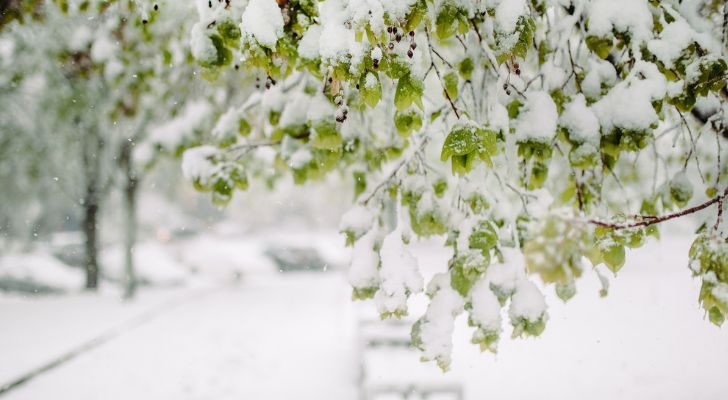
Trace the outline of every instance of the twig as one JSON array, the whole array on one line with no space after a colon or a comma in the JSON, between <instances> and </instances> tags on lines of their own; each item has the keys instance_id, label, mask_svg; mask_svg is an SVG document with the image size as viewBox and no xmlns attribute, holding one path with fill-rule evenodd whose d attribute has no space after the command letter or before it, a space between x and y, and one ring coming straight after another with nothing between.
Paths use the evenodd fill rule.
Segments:
<instances>
[{"instance_id":1,"label":"twig","mask_svg":"<svg viewBox=\"0 0 728 400\"><path fill-rule=\"evenodd\" d=\"M717 203L720 204L722 210L722 203L727 196L728 198L728 186L723 192L723 193L697 206L674 213L661 216L640 216L641 221L623 224L618 224L592 219L588 220L589 223L600 226L610 228L616 230L653 225L673 219L692 214L707 208ZM719 211L719 215L723 212Z\"/></svg>"},{"instance_id":2,"label":"twig","mask_svg":"<svg viewBox=\"0 0 728 400\"><path fill-rule=\"evenodd\" d=\"M422 150L428 141L428 137L425 136L414 152L410 157L404 157L385 178L375 186L371 192L363 199L361 201L361 205L367 205L382 188L391 180L396 176L398 172Z\"/></svg>"},{"instance_id":3,"label":"twig","mask_svg":"<svg viewBox=\"0 0 728 400\"><path fill-rule=\"evenodd\" d=\"M434 62L433 55L433 48L430 39L429 31L427 27L425 27L425 31L428 43L428 48L430 55L431 63L431 67L434 68L442 87L445 95L450 104L451 107L457 118L460 119L460 115L453 101L449 95L445 87L439 70Z\"/></svg>"},{"instance_id":4,"label":"twig","mask_svg":"<svg viewBox=\"0 0 728 400\"><path fill-rule=\"evenodd\" d=\"M713 228L714 231L718 231L719 228L722 221L723 205L723 198L719 198L718 203L717 218Z\"/></svg>"},{"instance_id":5,"label":"twig","mask_svg":"<svg viewBox=\"0 0 728 400\"><path fill-rule=\"evenodd\" d=\"M676 109L682 121L688 132L691 142L691 146L684 165L683 169L687 168L689 161L691 157L695 152L696 146L696 141L692 133L692 130L689 125L687 121L681 111L676 108ZM699 157L696 155L695 157L697 169L703 183L705 183L705 179L701 169Z\"/></svg>"}]
</instances>

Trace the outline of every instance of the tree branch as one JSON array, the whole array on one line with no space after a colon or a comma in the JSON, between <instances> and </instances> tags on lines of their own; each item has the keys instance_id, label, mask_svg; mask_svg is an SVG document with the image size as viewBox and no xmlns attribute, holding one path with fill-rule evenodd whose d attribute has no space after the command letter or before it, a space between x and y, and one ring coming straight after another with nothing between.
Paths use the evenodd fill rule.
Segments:
<instances>
[{"instance_id":1,"label":"tree branch","mask_svg":"<svg viewBox=\"0 0 728 400\"><path fill-rule=\"evenodd\" d=\"M725 198L728 197L728 186L723 192L723 193L697 206L674 213L661 216L639 216L637 217L643 220L637 222L622 224L613 223L592 219L588 221L589 223L600 226L610 228L616 230L653 225L673 219L692 214L707 208L717 203L721 205Z\"/></svg>"}]
</instances>

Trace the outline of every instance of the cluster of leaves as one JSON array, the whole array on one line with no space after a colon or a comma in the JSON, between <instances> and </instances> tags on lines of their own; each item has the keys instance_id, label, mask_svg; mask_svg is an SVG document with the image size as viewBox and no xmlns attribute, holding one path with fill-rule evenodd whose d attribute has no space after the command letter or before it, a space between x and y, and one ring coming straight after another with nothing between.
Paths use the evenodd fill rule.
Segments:
<instances>
[{"instance_id":1,"label":"cluster of leaves","mask_svg":"<svg viewBox=\"0 0 728 400\"><path fill-rule=\"evenodd\" d=\"M706 311L711 322L717 325L722 325L728 313L728 240L711 233L703 233L694 240L689 253L690 259L690 268L695 276L700 277L702 281L699 298L702 307Z\"/></svg>"},{"instance_id":2,"label":"cluster of leaves","mask_svg":"<svg viewBox=\"0 0 728 400\"><path fill-rule=\"evenodd\" d=\"M431 359L446 367L449 355L433 352L430 330L450 325L436 323L433 303L445 302L450 315L468 311L475 342L492 351L500 335L500 320L488 320L482 310L508 307L514 336L539 334L544 328L547 315L522 305L535 303L532 277L556 286L557 295L566 301L575 294L575 280L587 271L586 259L615 273L625 265L627 248L641 247L649 236L658 237L658 216L684 209L696 196L695 179L705 182L707 197L715 198L728 179L714 142L726 125L726 54L718 35L722 10L713 2L705 2L698 19L706 25L698 28L673 1L618 2L636 16L624 22L609 0L573 1L568 7L542 1L503 1L415 0L362 2L294 0L257 0L248 2L212 2L202 7L192 40L210 45L200 63L212 80L228 65L254 79L263 93L251 96L235 130L217 143L221 149L210 160L221 171L234 171L229 165L242 164L249 175L262 160L256 153L261 144L274 149L271 167L276 177L290 175L299 185L337 170L350 170L357 207L368 209L369 223L343 224L342 230L356 250L369 232L401 231L404 244L414 237L445 237L454 254L444 274L429 291L431 310L413 329L414 343ZM393 291L385 289L393 270L377 260L354 291L354 297L391 301ZM682 29L687 38L679 51L666 51L668 32ZM523 271L504 261L507 246L526 255ZM266 30L245 21L264 8L274 29ZM219 184L227 199L236 181L227 177ZM366 241L365 250L379 255L379 246ZM406 305L397 304L397 316L406 315ZM717 300L702 301L720 311ZM404 298L416 292L409 285Z\"/></svg>"}]
</instances>

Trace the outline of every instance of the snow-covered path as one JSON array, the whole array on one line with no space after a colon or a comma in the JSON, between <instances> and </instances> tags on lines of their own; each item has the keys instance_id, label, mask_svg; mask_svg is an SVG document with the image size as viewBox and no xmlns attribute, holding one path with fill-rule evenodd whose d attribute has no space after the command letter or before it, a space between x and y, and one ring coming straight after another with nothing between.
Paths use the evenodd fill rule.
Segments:
<instances>
[{"instance_id":1,"label":"snow-covered path","mask_svg":"<svg viewBox=\"0 0 728 400\"><path fill-rule=\"evenodd\" d=\"M314 275L277 278L273 285L263 281L238 287L217 289L182 304L105 344L41 376L9 393L8 399L180 399L287 399L355 399L356 375L351 314L348 289L338 274L329 276ZM21 348L14 351L19 364L3 356L0 363L6 368L19 367L27 354ZM5 343L15 339L2 335Z\"/></svg>"},{"instance_id":2,"label":"snow-covered path","mask_svg":"<svg viewBox=\"0 0 728 400\"><path fill-rule=\"evenodd\" d=\"M239 286L203 287L169 290L147 289L136 303L124 304L105 293L96 296L82 294L36 299L0 298L0 385L119 324L151 310L163 308L155 317L94 349L8 393L2 400L59 399L287 400L291 399L356 400L360 361L365 363L367 384L385 385L436 384L462 385L467 399L497 398L515 400L527 398L558 399L725 399L728 380L715 378L728 369L728 332L709 324L696 302L699 286L686 267L688 241L667 239L630 253L627 265L612 282L609 297L599 298L599 280L589 272L578 282L579 294L566 304L556 298L551 287L546 290L550 316L546 331L537 339L511 340L507 329L496 355L479 353L476 347L468 343L471 331L462 315L456 324L452 370L444 376L433 363L418 363L418 354L404 349L383 348L358 355L357 318L371 315L373 303L354 304L350 300L350 291L342 273L263 274L245 279ZM414 251L426 272L444 267L449 256L438 247L426 242L415 245ZM412 316L421 315L422 294L412 304Z\"/></svg>"}]
</instances>

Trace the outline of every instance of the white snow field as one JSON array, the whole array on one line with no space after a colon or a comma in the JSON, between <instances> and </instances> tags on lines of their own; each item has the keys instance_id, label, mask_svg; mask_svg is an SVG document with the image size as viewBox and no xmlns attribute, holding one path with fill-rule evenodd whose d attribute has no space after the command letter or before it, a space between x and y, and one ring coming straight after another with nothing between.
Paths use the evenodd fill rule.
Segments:
<instances>
[{"instance_id":1,"label":"white snow field","mask_svg":"<svg viewBox=\"0 0 728 400\"><path fill-rule=\"evenodd\" d=\"M481 352L468 342L471 331L463 314L457 320L451 371L444 374L432 363L420 364L418 353L396 344L407 339L407 331L377 321L374 302L352 304L345 275L340 269L326 272L260 273L244 275L238 285L209 281L172 289L143 289L138 300L126 305L108 291L98 295L78 294L36 298L0 296L0 386L111 328L121 327L117 336L1 396L7 400L36 399L143 399L348 400L385 388L404 388L410 399L419 399L416 388L460 388L466 399L725 399L728 392L728 331L710 325L697 304L698 282L692 279L686 265L689 239L665 239L630 253L618 279L612 279L609 296L600 299L598 276L588 272L578 283L578 294L566 305L554 295L553 288L546 288L549 316L546 331L538 339L510 340L510 330L503 332L497 355ZM411 248L427 276L446 265L448 257L439 243L421 242ZM422 295L410 303L413 318L422 314ZM402 399L384 390L377 399ZM392 343L368 346L365 342L375 338ZM428 399L454 399L445 394Z\"/></svg>"}]
</instances>

